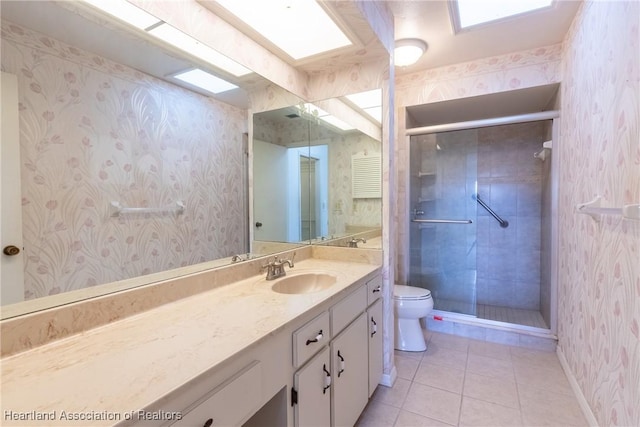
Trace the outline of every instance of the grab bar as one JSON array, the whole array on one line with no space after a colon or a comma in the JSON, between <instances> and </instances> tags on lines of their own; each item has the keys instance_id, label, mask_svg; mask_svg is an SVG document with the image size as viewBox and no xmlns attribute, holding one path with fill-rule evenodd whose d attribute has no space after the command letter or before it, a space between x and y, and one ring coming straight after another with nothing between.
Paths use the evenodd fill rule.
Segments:
<instances>
[{"instance_id":1,"label":"grab bar","mask_svg":"<svg viewBox=\"0 0 640 427\"><path fill-rule=\"evenodd\" d=\"M504 220L498 215L480 198L479 194L476 194L472 196L484 209L496 219L502 228L507 228L509 225L508 221Z\"/></svg>"},{"instance_id":2,"label":"grab bar","mask_svg":"<svg viewBox=\"0 0 640 427\"><path fill-rule=\"evenodd\" d=\"M473 222L470 220L459 220L437 219L413 219L412 222L419 223L441 223L462 224L470 224Z\"/></svg>"}]
</instances>

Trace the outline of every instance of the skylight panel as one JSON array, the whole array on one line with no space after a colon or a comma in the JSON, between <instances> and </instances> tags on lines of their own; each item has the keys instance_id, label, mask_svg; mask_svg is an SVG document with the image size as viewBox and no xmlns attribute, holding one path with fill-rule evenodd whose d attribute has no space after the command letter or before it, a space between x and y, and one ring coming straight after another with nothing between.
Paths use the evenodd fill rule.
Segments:
<instances>
[{"instance_id":1,"label":"skylight panel","mask_svg":"<svg viewBox=\"0 0 640 427\"><path fill-rule=\"evenodd\" d=\"M159 22L159 19L136 6L124 0L83 0L86 2L113 16L138 28L143 30Z\"/></svg>"},{"instance_id":2,"label":"skylight panel","mask_svg":"<svg viewBox=\"0 0 640 427\"><path fill-rule=\"evenodd\" d=\"M281 49L291 57L297 60L335 49L351 45L352 43L333 20L315 0L280 0L258 1L216 0L219 4Z\"/></svg>"},{"instance_id":3,"label":"skylight panel","mask_svg":"<svg viewBox=\"0 0 640 427\"><path fill-rule=\"evenodd\" d=\"M172 75L172 77L211 93L216 94L237 88L237 86L220 78L200 69L195 68L190 70Z\"/></svg>"},{"instance_id":4,"label":"skylight panel","mask_svg":"<svg viewBox=\"0 0 640 427\"><path fill-rule=\"evenodd\" d=\"M360 108L372 118L379 123L381 123L382 115L381 101L382 91L381 89L376 89L367 91L346 96L347 99Z\"/></svg>"},{"instance_id":5,"label":"skylight panel","mask_svg":"<svg viewBox=\"0 0 640 427\"><path fill-rule=\"evenodd\" d=\"M537 10L551 6L553 0L456 0L459 27L461 29L529 12Z\"/></svg>"}]
</instances>

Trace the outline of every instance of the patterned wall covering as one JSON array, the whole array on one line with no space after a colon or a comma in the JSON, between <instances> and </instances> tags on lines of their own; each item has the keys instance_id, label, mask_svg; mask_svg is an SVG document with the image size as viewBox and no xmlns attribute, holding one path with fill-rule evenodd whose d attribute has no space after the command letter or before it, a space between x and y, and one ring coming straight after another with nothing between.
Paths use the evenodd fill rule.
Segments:
<instances>
[{"instance_id":1,"label":"patterned wall covering","mask_svg":"<svg viewBox=\"0 0 640 427\"><path fill-rule=\"evenodd\" d=\"M27 29L2 21L2 70L18 75L19 80L24 239L26 256L25 297L29 299L146 274L226 256L243 251L243 178L242 133L246 131L246 112L166 83L95 55L64 44ZM109 217L109 204L113 200L128 206L164 207L181 200L186 206L184 216L165 215Z\"/></svg>"},{"instance_id":2,"label":"patterned wall covering","mask_svg":"<svg viewBox=\"0 0 640 427\"><path fill-rule=\"evenodd\" d=\"M603 196L602 206L613 207L640 202L640 34L640 4L636 1L612 2L588 1L582 6L564 43L560 158L562 165L560 187L559 308L559 345L599 424L605 426L639 426L640 420L640 223L606 215L598 225L590 217L575 213L574 205L588 201L598 194Z\"/></svg>"},{"instance_id":3,"label":"patterned wall covering","mask_svg":"<svg viewBox=\"0 0 640 427\"><path fill-rule=\"evenodd\" d=\"M470 62L427 70L400 76L396 80L396 93L395 102L398 115L398 124L396 128L397 141L398 193L398 230L398 269L396 277L404 282L408 272L408 234L409 202L407 188L405 184L409 182L409 162L408 139L405 135L404 109L409 106L525 88L560 82L561 45L553 45L509 54L485 58Z\"/></svg>"}]
</instances>

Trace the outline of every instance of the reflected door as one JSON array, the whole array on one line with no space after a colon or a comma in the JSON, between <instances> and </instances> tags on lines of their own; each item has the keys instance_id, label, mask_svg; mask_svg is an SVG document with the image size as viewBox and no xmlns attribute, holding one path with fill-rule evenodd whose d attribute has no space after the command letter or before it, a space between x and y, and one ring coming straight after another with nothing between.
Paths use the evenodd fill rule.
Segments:
<instances>
[{"instance_id":1,"label":"reflected door","mask_svg":"<svg viewBox=\"0 0 640 427\"><path fill-rule=\"evenodd\" d=\"M476 193L477 179L477 144L476 129L442 133L412 136L410 147L410 201L411 205L410 220L410 261L409 284L431 290L435 309L476 316L476 231L477 205L472 196Z\"/></svg>"}]
</instances>

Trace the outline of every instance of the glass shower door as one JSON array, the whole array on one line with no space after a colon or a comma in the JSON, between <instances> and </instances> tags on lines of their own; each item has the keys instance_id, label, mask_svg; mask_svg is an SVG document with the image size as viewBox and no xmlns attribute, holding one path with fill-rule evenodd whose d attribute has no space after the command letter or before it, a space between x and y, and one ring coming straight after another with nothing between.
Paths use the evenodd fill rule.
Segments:
<instances>
[{"instance_id":1,"label":"glass shower door","mask_svg":"<svg viewBox=\"0 0 640 427\"><path fill-rule=\"evenodd\" d=\"M410 260L409 285L429 289L433 295L434 309L476 316L476 232L477 204L472 196L476 194L477 180L477 131L472 129L444 133L411 136L410 149Z\"/></svg>"}]
</instances>

